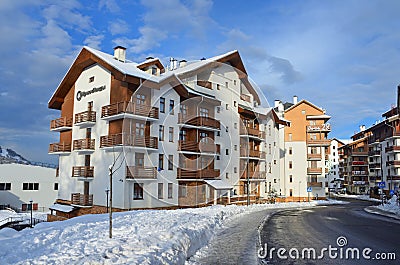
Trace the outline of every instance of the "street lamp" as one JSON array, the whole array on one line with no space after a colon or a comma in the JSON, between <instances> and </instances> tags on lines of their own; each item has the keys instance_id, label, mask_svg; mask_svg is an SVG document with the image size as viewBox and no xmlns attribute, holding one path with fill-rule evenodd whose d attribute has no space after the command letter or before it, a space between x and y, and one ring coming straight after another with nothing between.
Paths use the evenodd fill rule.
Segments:
<instances>
[{"instance_id":1,"label":"street lamp","mask_svg":"<svg viewBox=\"0 0 400 265\"><path fill-rule=\"evenodd\" d=\"M29 202L30 202L30 214L31 212L30 219L30 226L33 227L33 201L31 198Z\"/></svg>"},{"instance_id":2,"label":"street lamp","mask_svg":"<svg viewBox=\"0 0 400 265\"><path fill-rule=\"evenodd\" d=\"M105 190L106 194L106 204L107 214L109 211L109 198L108 200L109 196L108 198L110 190L108 188Z\"/></svg>"}]
</instances>

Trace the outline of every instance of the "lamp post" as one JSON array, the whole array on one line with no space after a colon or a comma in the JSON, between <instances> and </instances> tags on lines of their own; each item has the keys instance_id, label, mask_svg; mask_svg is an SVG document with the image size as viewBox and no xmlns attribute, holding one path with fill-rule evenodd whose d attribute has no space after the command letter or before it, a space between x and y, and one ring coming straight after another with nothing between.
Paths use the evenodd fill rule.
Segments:
<instances>
[{"instance_id":1,"label":"lamp post","mask_svg":"<svg viewBox=\"0 0 400 265\"><path fill-rule=\"evenodd\" d=\"M105 190L106 194L106 204L107 214L109 211L109 201L108 197L109 199L109 194L110 190L108 188Z\"/></svg>"},{"instance_id":2,"label":"lamp post","mask_svg":"<svg viewBox=\"0 0 400 265\"><path fill-rule=\"evenodd\" d=\"M30 219L30 226L33 227L33 201L31 198L29 202L30 202L30 214L31 212Z\"/></svg>"}]
</instances>

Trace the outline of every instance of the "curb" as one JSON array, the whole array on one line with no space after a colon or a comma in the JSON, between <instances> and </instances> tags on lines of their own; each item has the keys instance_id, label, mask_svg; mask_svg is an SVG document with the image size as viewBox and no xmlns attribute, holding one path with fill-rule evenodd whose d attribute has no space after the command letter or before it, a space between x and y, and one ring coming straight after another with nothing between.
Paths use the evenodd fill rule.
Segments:
<instances>
[{"instance_id":1,"label":"curb","mask_svg":"<svg viewBox=\"0 0 400 265\"><path fill-rule=\"evenodd\" d=\"M388 217L393 219L400 220L400 216L397 215L392 213L387 212L374 208L372 207L374 206L369 206L365 208L364 207L364 211L369 213L378 215Z\"/></svg>"}]
</instances>

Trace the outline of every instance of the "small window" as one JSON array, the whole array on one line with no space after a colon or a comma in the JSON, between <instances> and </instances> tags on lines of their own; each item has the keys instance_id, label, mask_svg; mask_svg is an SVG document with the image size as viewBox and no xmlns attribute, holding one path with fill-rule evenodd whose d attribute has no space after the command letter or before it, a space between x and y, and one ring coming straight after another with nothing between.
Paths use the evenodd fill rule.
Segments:
<instances>
[{"instance_id":1,"label":"small window","mask_svg":"<svg viewBox=\"0 0 400 265\"><path fill-rule=\"evenodd\" d=\"M237 173L237 167L234 167L234 173Z\"/></svg>"},{"instance_id":2,"label":"small window","mask_svg":"<svg viewBox=\"0 0 400 265\"><path fill-rule=\"evenodd\" d=\"M160 100L160 110L158 110L162 113L165 113L165 98L161 97Z\"/></svg>"},{"instance_id":3,"label":"small window","mask_svg":"<svg viewBox=\"0 0 400 265\"><path fill-rule=\"evenodd\" d=\"M220 160L220 156L216 156L216 160Z\"/></svg>"},{"instance_id":4,"label":"small window","mask_svg":"<svg viewBox=\"0 0 400 265\"><path fill-rule=\"evenodd\" d=\"M226 175L226 179L229 179L229 173L227 171Z\"/></svg>"},{"instance_id":5,"label":"small window","mask_svg":"<svg viewBox=\"0 0 400 265\"><path fill-rule=\"evenodd\" d=\"M234 128L237 129L237 123L234 123Z\"/></svg>"},{"instance_id":6,"label":"small window","mask_svg":"<svg viewBox=\"0 0 400 265\"><path fill-rule=\"evenodd\" d=\"M174 100L170 100L169 111L171 115L174 115Z\"/></svg>"},{"instance_id":7,"label":"small window","mask_svg":"<svg viewBox=\"0 0 400 265\"><path fill-rule=\"evenodd\" d=\"M58 183L54 183L54 190L58 190Z\"/></svg>"},{"instance_id":8,"label":"small window","mask_svg":"<svg viewBox=\"0 0 400 265\"><path fill-rule=\"evenodd\" d=\"M226 104L226 110L230 109L229 108L229 104Z\"/></svg>"},{"instance_id":9,"label":"small window","mask_svg":"<svg viewBox=\"0 0 400 265\"><path fill-rule=\"evenodd\" d=\"M157 140L162 141L164 140L164 126L163 125L159 125L159 139Z\"/></svg>"},{"instance_id":10,"label":"small window","mask_svg":"<svg viewBox=\"0 0 400 265\"><path fill-rule=\"evenodd\" d=\"M274 160L274 164L275 166L277 162L275 161L277 160Z\"/></svg>"},{"instance_id":11,"label":"small window","mask_svg":"<svg viewBox=\"0 0 400 265\"><path fill-rule=\"evenodd\" d=\"M220 113L220 107L217 107L217 113Z\"/></svg>"},{"instance_id":12,"label":"small window","mask_svg":"<svg viewBox=\"0 0 400 265\"><path fill-rule=\"evenodd\" d=\"M220 85L218 83L216 86L217 91L218 90L220 90Z\"/></svg>"},{"instance_id":13,"label":"small window","mask_svg":"<svg viewBox=\"0 0 400 265\"><path fill-rule=\"evenodd\" d=\"M173 183L168 183L168 199L172 199L173 197Z\"/></svg>"},{"instance_id":14,"label":"small window","mask_svg":"<svg viewBox=\"0 0 400 265\"><path fill-rule=\"evenodd\" d=\"M174 134L174 128L173 127L169 127L169 142L173 142Z\"/></svg>"},{"instance_id":15,"label":"small window","mask_svg":"<svg viewBox=\"0 0 400 265\"><path fill-rule=\"evenodd\" d=\"M0 191L5 190L11 190L11 183L0 183Z\"/></svg>"},{"instance_id":16,"label":"small window","mask_svg":"<svg viewBox=\"0 0 400 265\"><path fill-rule=\"evenodd\" d=\"M228 132L228 128L229 129L227 125L226 127L226 132Z\"/></svg>"},{"instance_id":17,"label":"small window","mask_svg":"<svg viewBox=\"0 0 400 265\"><path fill-rule=\"evenodd\" d=\"M274 183L277 183L277 179L274 179Z\"/></svg>"},{"instance_id":18,"label":"small window","mask_svg":"<svg viewBox=\"0 0 400 265\"><path fill-rule=\"evenodd\" d=\"M226 149L226 155L229 155L229 149Z\"/></svg>"},{"instance_id":19,"label":"small window","mask_svg":"<svg viewBox=\"0 0 400 265\"><path fill-rule=\"evenodd\" d=\"M233 80L233 83L236 87L236 80Z\"/></svg>"},{"instance_id":20,"label":"small window","mask_svg":"<svg viewBox=\"0 0 400 265\"><path fill-rule=\"evenodd\" d=\"M133 200L143 200L143 183L134 183L134 189Z\"/></svg>"},{"instance_id":21,"label":"small window","mask_svg":"<svg viewBox=\"0 0 400 265\"><path fill-rule=\"evenodd\" d=\"M289 182L292 183L293 181L292 175L289 175Z\"/></svg>"},{"instance_id":22,"label":"small window","mask_svg":"<svg viewBox=\"0 0 400 265\"><path fill-rule=\"evenodd\" d=\"M179 197L187 197L187 184L179 184Z\"/></svg>"},{"instance_id":23,"label":"small window","mask_svg":"<svg viewBox=\"0 0 400 265\"><path fill-rule=\"evenodd\" d=\"M220 131L217 131L216 136L220 136Z\"/></svg>"},{"instance_id":24,"label":"small window","mask_svg":"<svg viewBox=\"0 0 400 265\"><path fill-rule=\"evenodd\" d=\"M39 190L39 183L23 183L23 190Z\"/></svg>"},{"instance_id":25,"label":"small window","mask_svg":"<svg viewBox=\"0 0 400 265\"><path fill-rule=\"evenodd\" d=\"M292 147L289 147L289 155L292 155Z\"/></svg>"},{"instance_id":26,"label":"small window","mask_svg":"<svg viewBox=\"0 0 400 265\"><path fill-rule=\"evenodd\" d=\"M173 155L169 155L168 158L168 170L173 170Z\"/></svg>"},{"instance_id":27,"label":"small window","mask_svg":"<svg viewBox=\"0 0 400 265\"><path fill-rule=\"evenodd\" d=\"M158 183L158 199L163 199L163 183Z\"/></svg>"},{"instance_id":28,"label":"small window","mask_svg":"<svg viewBox=\"0 0 400 265\"><path fill-rule=\"evenodd\" d=\"M225 82L225 87L228 88L228 82Z\"/></svg>"},{"instance_id":29,"label":"small window","mask_svg":"<svg viewBox=\"0 0 400 265\"><path fill-rule=\"evenodd\" d=\"M164 162L163 164L164 159L164 155L163 154L159 154L159 156L158 169L161 170L163 169Z\"/></svg>"},{"instance_id":30,"label":"small window","mask_svg":"<svg viewBox=\"0 0 400 265\"><path fill-rule=\"evenodd\" d=\"M92 75L89 79L89 83L95 82L94 81L95 77L93 76Z\"/></svg>"},{"instance_id":31,"label":"small window","mask_svg":"<svg viewBox=\"0 0 400 265\"><path fill-rule=\"evenodd\" d=\"M234 150L237 151L237 145L234 145Z\"/></svg>"},{"instance_id":32,"label":"small window","mask_svg":"<svg viewBox=\"0 0 400 265\"><path fill-rule=\"evenodd\" d=\"M292 169L293 168L293 164L292 161L289 161L289 169Z\"/></svg>"},{"instance_id":33,"label":"small window","mask_svg":"<svg viewBox=\"0 0 400 265\"><path fill-rule=\"evenodd\" d=\"M305 115L306 113L306 111L304 110L302 110L302 114Z\"/></svg>"},{"instance_id":34,"label":"small window","mask_svg":"<svg viewBox=\"0 0 400 265\"><path fill-rule=\"evenodd\" d=\"M290 189L289 194L290 197L294 196L293 195L293 191L294 190Z\"/></svg>"},{"instance_id":35,"label":"small window","mask_svg":"<svg viewBox=\"0 0 400 265\"><path fill-rule=\"evenodd\" d=\"M237 102L235 100L233 105L235 106L233 107L237 107Z\"/></svg>"}]
</instances>

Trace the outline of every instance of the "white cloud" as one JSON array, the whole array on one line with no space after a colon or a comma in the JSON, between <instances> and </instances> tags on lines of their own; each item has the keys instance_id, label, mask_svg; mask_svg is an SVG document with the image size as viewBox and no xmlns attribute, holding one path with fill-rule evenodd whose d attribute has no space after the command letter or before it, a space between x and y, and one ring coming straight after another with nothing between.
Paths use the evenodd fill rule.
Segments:
<instances>
[{"instance_id":1,"label":"white cloud","mask_svg":"<svg viewBox=\"0 0 400 265\"><path fill-rule=\"evenodd\" d=\"M101 43L104 38L104 35L98 35L94 36L89 36L84 40L84 44L90 47L100 50L101 48Z\"/></svg>"},{"instance_id":2,"label":"white cloud","mask_svg":"<svg viewBox=\"0 0 400 265\"><path fill-rule=\"evenodd\" d=\"M112 36L113 35L121 35L126 33L129 32L129 26L125 21L121 19L117 19L117 20L109 22L109 30Z\"/></svg>"},{"instance_id":3,"label":"white cloud","mask_svg":"<svg viewBox=\"0 0 400 265\"><path fill-rule=\"evenodd\" d=\"M121 9L117 3L116 4L115 0L100 0L98 6L99 9L103 9L104 8L113 13L116 13L120 11Z\"/></svg>"}]
</instances>

